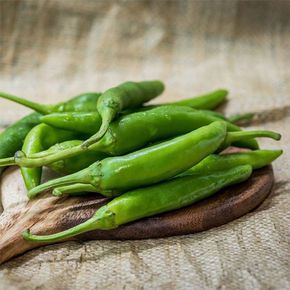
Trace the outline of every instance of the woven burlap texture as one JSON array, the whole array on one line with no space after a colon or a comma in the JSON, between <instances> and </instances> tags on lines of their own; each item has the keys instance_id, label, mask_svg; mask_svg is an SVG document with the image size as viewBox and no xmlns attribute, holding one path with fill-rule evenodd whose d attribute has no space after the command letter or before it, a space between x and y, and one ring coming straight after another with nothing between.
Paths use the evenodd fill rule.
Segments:
<instances>
[{"instance_id":1,"label":"woven burlap texture","mask_svg":"<svg viewBox=\"0 0 290 290\"><path fill-rule=\"evenodd\" d=\"M155 240L133 241L93 241L82 243L71 242L45 247L31 251L0 266L0 289L214 289L290 289L290 283L290 198L290 137L289 133L290 111L290 20L290 1L284 1L82 1L45 1L29 0L25 1L1 0L0 5L1 20L0 31L0 89L46 103L63 100L84 91L102 90L128 79L136 80L157 78L165 81L167 88L160 101L172 100L187 97L224 86L230 90L230 101L225 108L226 113L253 111L258 113L256 120L251 124L251 128L262 128L275 130L283 134L283 140L278 143L262 140L262 146L268 148L282 148L285 154L274 163L276 185L270 197L255 211L226 225L199 234ZM5 101L0 101L0 121L2 127L30 112L22 107Z\"/></svg>"}]
</instances>

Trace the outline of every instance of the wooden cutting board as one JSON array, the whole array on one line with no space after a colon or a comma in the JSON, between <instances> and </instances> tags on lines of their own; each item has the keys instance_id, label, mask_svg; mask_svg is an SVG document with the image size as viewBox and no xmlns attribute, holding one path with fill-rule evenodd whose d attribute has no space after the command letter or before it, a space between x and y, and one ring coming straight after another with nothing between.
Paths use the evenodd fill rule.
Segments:
<instances>
[{"instance_id":1,"label":"wooden cutting board","mask_svg":"<svg viewBox=\"0 0 290 290\"><path fill-rule=\"evenodd\" d=\"M240 184L232 186L220 191L212 197L188 207L153 217L144 219L122 226L117 229L108 231L94 231L75 237L74 240L115 239L135 239L158 238L179 235L191 234L222 225L242 216L260 205L270 192L274 182L273 172L272 167L269 166L255 171L249 180ZM64 230L75 225L83 222L92 216L99 207L106 203L108 199L94 196L81 197L59 198L47 194L41 198L28 202L11 205L5 209L0 218L0 264L10 259L31 249L41 246L41 244L24 241L21 236L21 232L29 227L34 234L47 234ZM2 191L2 198L7 194L11 197L12 192L4 192L3 190L8 191L7 182L15 187L19 190L20 187L14 184L21 179L18 169L12 168L7 170L3 177ZM24 191L16 195L25 194L26 193Z\"/></svg>"}]
</instances>

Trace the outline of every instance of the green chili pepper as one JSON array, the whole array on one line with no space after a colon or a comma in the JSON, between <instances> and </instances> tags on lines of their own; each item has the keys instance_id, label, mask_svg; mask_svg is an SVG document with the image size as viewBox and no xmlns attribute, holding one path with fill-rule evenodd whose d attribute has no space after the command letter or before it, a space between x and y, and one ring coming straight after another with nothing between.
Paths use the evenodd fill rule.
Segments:
<instances>
[{"instance_id":1,"label":"green chili pepper","mask_svg":"<svg viewBox=\"0 0 290 290\"><path fill-rule=\"evenodd\" d=\"M57 128L82 132L90 134L94 134L100 128L101 122L100 116L98 112L66 112L64 113L54 113L42 116L40 121L46 124ZM157 107L150 109L150 111L153 110L153 113L160 110L160 118L162 118L161 114L168 111L171 112L174 110L178 110L180 113L180 108L182 108L185 113L190 112L194 112L195 110L191 108L185 107L179 106L181 107L170 106L162 106L162 109L156 109L160 107ZM213 116L212 120L226 120L226 117L220 113L216 112L203 110L199 110L200 115L204 115ZM129 118L131 118L132 114L137 114L134 112L132 112ZM141 113L145 111L139 111L136 113ZM152 112L148 112L149 115ZM169 108L173 107L173 109Z\"/></svg>"},{"instance_id":2,"label":"green chili pepper","mask_svg":"<svg viewBox=\"0 0 290 290\"><path fill-rule=\"evenodd\" d=\"M42 114L49 114L55 112L81 111L84 112L97 111L97 101L101 94L102 93L85 93L77 96L67 101L52 105L47 105L34 102L6 93L0 91L0 97L17 103L34 110Z\"/></svg>"},{"instance_id":3,"label":"green chili pepper","mask_svg":"<svg viewBox=\"0 0 290 290\"><path fill-rule=\"evenodd\" d=\"M92 134L96 133L100 127L101 123L101 119L98 112L67 112L63 113L56 113L45 115L41 117L41 122L46 123L44 124L50 125L57 128L70 130Z\"/></svg>"},{"instance_id":4,"label":"green chili pepper","mask_svg":"<svg viewBox=\"0 0 290 290\"><path fill-rule=\"evenodd\" d=\"M38 186L28 192L28 196L31 198L43 191L57 186L68 185L72 185L76 183L87 184L94 186L96 191L108 196L112 196L120 193L128 189L148 184L156 183L174 176L188 169L218 148L226 137L226 126L225 122L217 121L187 134L175 138L129 154L118 157L111 157L95 163L85 169L73 174L53 180Z\"/></svg>"},{"instance_id":5,"label":"green chili pepper","mask_svg":"<svg viewBox=\"0 0 290 290\"><path fill-rule=\"evenodd\" d=\"M27 135L24 142L22 149L25 154L30 154L42 151L57 143L77 137L78 136L75 132L55 128L44 124L39 124L32 129ZM31 168L21 167L21 171L27 190L31 189L40 184L41 179L42 167L35 168Z\"/></svg>"},{"instance_id":6,"label":"green chili pepper","mask_svg":"<svg viewBox=\"0 0 290 290\"><path fill-rule=\"evenodd\" d=\"M119 113L125 109L136 108L140 107L144 103L145 103L161 94L164 89L164 84L159 81L144 81L142 82L127 82L123 83L116 87L110 89L103 93L100 97L97 102L97 109L101 116L102 122L99 131L83 143L83 147L88 147L100 139L107 131L111 122L116 118Z\"/></svg>"},{"instance_id":7,"label":"green chili pepper","mask_svg":"<svg viewBox=\"0 0 290 290\"><path fill-rule=\"evenodd\" d=\"M43 236L32 235L28 230L22 233L25 240L40 242L51 242L73 237L79 234L94 230L110 230L132 221L188 206L196 202L206 198L214 194L224 187L245 181L251 175L252 169L250 165L245 165L232 168L226 170L197 176L188 176L175 178L166 182L148 187L133 190L115 198L107 204L96 211L94 215L87 221L74 227L59 233Z\"/></svg>"},{"instance_id":8,"label":"green chili pepper","mask_svg":"<svg viewBox=\"0 0 290 290\"><path fill-rule=\"evenodd\" d=\"M223 89L220 89L203 95L192 98L186 99L179 101L171 103L167 103L167 105L174 104L172 105L188 106L197 109L211 110L215 108L226 100L226 97L228 93L228 91Z\"/></svg>"},{"instance_id":9,"label":"green chili pepper","mask_svg":"<svg viewBox=\"0 0 290 290\"><path fill-rule=\"evenodd\" d=\"M212 154L203 159L202 161L188 170L180 174L179 176L183 176L197 174L205 174L216 171L225 170L235 167L248 164L254 169L258 169L263 167L269 164L280 156L284 152L281 150L257 150L253 151L238 153L224 154L220 155Z\"/></svg>"},{"instance_id":10,"label":"green chili pepper","mask_svg":"<svg viewBox=\"0 0 290 290\"><path fill-rule=\"evenodd\" d=\"M76 131L90 134L94 134L100 128L101 122L100 116L98 112L65 112L63 113L54 113L42 116L40 121L46 124L57 128ZM222 114L214 111L204 110L199 110L199 113L202 114L211 116L215 118L214 121L219 119L227 121L232 117L227 118ZM248 113L244 114L238 115L233 116L236 122L245 121L243 120L248 120ZM188 111L187 107L180 106L187 112ZM168 106L162 106L166 112ZM149 110L154 110L159 107L155 107ZM130 114L136 113L135 111ZM171 106L176 107L177 106Z\"/></svg>"},{"instance_id":11,"label":"green chili pepper","mask_svg":"<svg viewBox=\"0 0 290 290\"><path fill-rule=\"evenodd\" d=\"M170 106L164 106L145 111L139 112L123 116L119 119L111 123L107 132L100 141L89 147L88 151L102 152L113 156L125 154L141 148L153 142L160 141L183 134L218 120L220 119L188 107ZM20 156L16 155L16 163L21 166L32 167L47 165L53 162L77 155L84 151L80 145L54 154L50 152L43 152L26 157L21 154ZM255 139L246 139L242 136L238 136L239 138L232 143L235 145L244 146L253 149L257 148ZM87 125L87 131L93 130L93 126L90 122L91 118L90 115L86 115L80 114L81 118L75 118L76 122L72 122L71 127L77 127L77 123L80 119L80 124ZM241 129L230 123L226 123L228 131L236 131Z\"/></svg>"},{"instance_id":12,"label":"green chili pepper","mask_svg":"<svg viewBox=\"0 0 290 290\"><path fill-rule=\"evenodd\" d=\"M15 123L4 130L0 135L0 158L7 158L13 156L16 151L21 149L24 139L27 134L35 125L39 124L41 115L37 113L33 113L21 119ZM0 170L0 175L4 169L4 166ZM8 161L8 165L10 165ZM13 162L14 164L14 157Z\"/></svg>"},{"instance_id":13,"label":"green chili pepper","mask_svg":"<svg viewBox=\"0 0 290 290\"><path fill-rule=\"evenodd\" d=\"M46 124L57 128L71 130L79 132L84 132L90 134L94 134L100 128L101 122L100 116L98 112L67 112L63 113L56 113L45 115L41 117L41 122ZM184 111L184 113L192 112L196 111L191 108L185 107L163 106L161 110L160 107L151 108L147 114L150 116L152 109L154 114L159 111L161 115L157 117L162 118L162 114L167 112L171 113L175 110L181 113L181 107ZM210 120L227 120L222 114L216 112L208 111L203 111L199 110L200 116L204 115L208 115ZM136 115L133 111L128 118L134 118ZM141 113L145 111L139 111L137 113ZM125 116L121 117L121 120L123 120ZM155 120L157 116L155 114Z\"/></svg>"}]
</instances>

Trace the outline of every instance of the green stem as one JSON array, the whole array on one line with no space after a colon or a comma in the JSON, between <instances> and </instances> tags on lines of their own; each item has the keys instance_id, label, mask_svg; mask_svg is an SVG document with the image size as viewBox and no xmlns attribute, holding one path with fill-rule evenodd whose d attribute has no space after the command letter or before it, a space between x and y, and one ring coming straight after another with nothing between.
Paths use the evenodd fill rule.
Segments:
<instances>
[{"instance_id":1,"label":"green stem","mask_svg":"<svg viewBox=\"0 0 290 290\"><path fill-rule=\"evenodd\" d=\"M56 107L57 106L51 105L47 105L41 104L27 100L28 99L21 98L17 96L9 94L4 92L0 92L0 97L14 102L22 105L29 108L33 109L33 110L42 114L48 114L52 112L53 112Z\"/></svg>"},{"instance_id":2,"label":"green stem","mask_svg":"<svg viewBox=\"0 0 290 290\"><path fill-rule=\"evenodd\" d=\"M110 124L114 117L114 111L110 109L111 110L106 111L106 113L102 118L102 122L100 128L97 133L91 136L90 138L83 142L83 143L81 146L83 150L94 144L98 141L104 136L108 129Z\"/></svg>"},{"instance_id":3,"label":"green stem","mask_svg":"<svg viewBox=\"0 0 290 290\"><path fill-rule=\"evenodd\" d=\"M78 146L71 148L55 153L51 154L52 153L47 153L44 157L43 154L45 153L35 154L33 155L28 157L22 154L19 153L22 151L18 151L15 156L15 161L19 166L28 167L36 167L48 165L54 162L76 156L77 155L84 152L84 150L81 146Z\"/></svg>"},{"instance_id":4,"label":"green stem","mask_svg":"<svg viewBox=\"0 0 290 290\"><path fill-rule=\"evenodd\" d=\"M279 141L281 138L281 134L280 134L276 132L265 130L254 130L252 131L242 131L232 132L228 132L227 137L227 139L231 141L231 143L237 141L254 138L263 137L274 139L274 140Z\"/></svg>"},{"instance_id":5,"label":"green stem","mask_svg":"<svg viewBox=\"0 0 290 290\"><path fill-rule=\"evenodd\" d=\"M196 109L200 109L211 110L215 108L222 103L226 101L226 97L228 93L228 91L224 89L219 89L204 95L175 102L170 103L168 104L177 105L188 106Z\"/></svg>"},{"instance_id":6,"label":"green stem","mask_svg":"<svg viewBox=\"0 0 290 290\"><path fill-rule=\"evenodd\" d=\"M222 150L235 143L243 142L244 141L251 140L255 138L262 137L270 138L278 141L279 140L281 139L281 135L278 133L272 131L264 130L255 130L251 131L242 131L228 132L226 137L224 141L221 145L218 151ZM249 147L249 148L254 149L254 148Z\"/></svg>"},{"instance_id":7,"label":"green stem","mask_svg":"<svg viewBox=\"0 0 290 290\"><path fill-rule=\"evenodd\" d=\"M98 225L99 218L94 215L94 216L85 222L78 225L70 229L68 229L60 233L53 234L49 235L40 236L31 234L29 230L23 231L22 235L25 240L32 241L51 242L56 241L62 239L66 239L85 232L95 230L101 227Z\"/></svg>"},{"instance_id":8,"label":"green stem","mask_svg":"<svg viewBox=\"0 0 290 290\"><path fill-rule=\"evenodd\" d=\"M16 165L16 163L14 157L10 157L6 158L0 159L0 167L15 165Z\"/></svg>"},{"instance_id":9,"label":"green stem","mask_svg":"<svg viewBox=\"0 0 290 290\"><path fill-rule=\"evenodd\" d=\"M29 198L33 198L41 192L56 187L58 187L66 185L72 185L76 183L90 184L90 175L88 171L89 167L73 174L68 175L63 177L51 180L34 188L29 191L28 191L27 195Z\"/></svg>"}]
</instances>

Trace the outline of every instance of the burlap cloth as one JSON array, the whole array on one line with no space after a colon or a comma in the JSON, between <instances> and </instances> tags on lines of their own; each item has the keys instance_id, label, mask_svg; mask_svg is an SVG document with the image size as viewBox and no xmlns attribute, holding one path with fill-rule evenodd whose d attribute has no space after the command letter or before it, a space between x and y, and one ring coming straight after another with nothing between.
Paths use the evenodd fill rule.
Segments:
<instances>
[{"instance_id":1,"label":"burlap cloth","mask_svg":"<svg viewBox=\"0 0 290 290\"><path fill-rule=\"evenodd\" d=\"M289 251L290 198L290 134L290 1L118 1L36 1L23 1L1 0L0 5L0 89L47 103L63 100L70 96L86 91L102 90L123 81L160 78L166 82L168 88L160 101L188 97L220 87L230 88L230 101L224 109L228 113L251 111L260 112L252 127L277 130L283 134L283 140L279 143L263 140L261 144L268 148L282 148L285 154L274 163L276 182L275 190L262 206L255 211L226 225L199 234L156 240L132 241L94 241L83 243L64 243L34 250L5 264L0 267L0 289L211 289L290 289ZM5 101L0 101L0 116L2 127L27 113L27 109Z\"/></svg>"}]
</instances>

